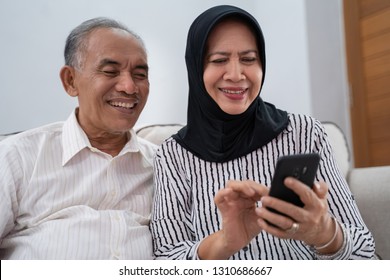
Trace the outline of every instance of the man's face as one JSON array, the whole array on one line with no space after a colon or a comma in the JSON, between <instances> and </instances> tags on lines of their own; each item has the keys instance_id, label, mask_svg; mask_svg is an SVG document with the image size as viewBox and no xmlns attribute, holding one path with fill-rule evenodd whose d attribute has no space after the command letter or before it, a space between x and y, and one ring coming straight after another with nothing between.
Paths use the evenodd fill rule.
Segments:
<instances>
[{"instance_id":1,"label":"man's face","mask_svg":"<svg viewBox=\"0 0 390 280\"><path fill-rule=\"evenodd\" d=\"M80 69L76 69L74 75L74 89L79 101L78 121L86 133L95 137L103 137L108 134L119 134L127 131L133 127L136 122L146 103L149 91L147 56L144 49L139 41L130 34L120 29L108 29L104 28L93 31L89 36L86 48L83 52L83 58L80 62Z\"/></svg>"}]
</instances>

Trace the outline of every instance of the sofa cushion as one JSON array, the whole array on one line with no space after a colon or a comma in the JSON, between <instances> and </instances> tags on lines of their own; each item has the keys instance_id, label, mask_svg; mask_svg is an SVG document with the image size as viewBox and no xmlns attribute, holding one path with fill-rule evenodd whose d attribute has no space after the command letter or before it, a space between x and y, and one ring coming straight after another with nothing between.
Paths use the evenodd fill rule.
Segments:
<instances>
[{"instance_id":1,"label":"sofa cushion","mask_svg":"<svg viewBox=\"0 0 390 280\"><path fill-rule=\"evenodd\" d=\"M322 122L324 126L334 153L335 158L338 165L341 171L345 178L347 178L351 165L350 153L345 135L342 131L336 124L329 122Z\"/></svg>"},{"instance_id":2,"label":"sofa cushion","mask_svg":"<svg viewBox=\"0 0 390 280\"><path fill-rule=\"evenodd\" d=\"M0 141L3 140L8 137L19 133L21 132L13 132L15 133L1 134L0 135Z\"/></svg>"},{"instance_id":3,"label":"sofa cushion","mask_svg":"<svg viewBox=\"0 0 390 280\"><path fill-rule=\"evenodd\" d=\"M160 145L164 140L168 138L174 134L184 126L180 124L157 124L155 125L150 125L146 126L136 129L136 131L137 135L144 139L145 139L155 144Z\"/></svg>"},{"instance_id":4,"label":"sofa cushion","mask_svg":"<svg viewBox=\"0 0 390 280\"><path fill-rule=\"evenodd\" d=\"M352 169L349 178L349 182L352 193L353 193L362 216L366 224L371 231L374 237L376 245L376 252L381 258L389 260L390 258L390 244L389 233L390 217L389 213L390 195L390 166L383 166L379 167L356 168Z\"/></svg>"}]
</instances>

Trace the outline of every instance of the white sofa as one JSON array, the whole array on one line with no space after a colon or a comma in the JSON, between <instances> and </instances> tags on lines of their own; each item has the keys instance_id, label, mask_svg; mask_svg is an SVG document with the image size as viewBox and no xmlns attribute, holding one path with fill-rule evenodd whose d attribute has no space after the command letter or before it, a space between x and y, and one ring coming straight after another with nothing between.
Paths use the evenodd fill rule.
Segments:
<instances>
[{"instance_id":1,"label":"white sofa","mask_svg":"<svg viewBox=\"0 0 390 280\"><path fill-rule=\"evenodd\" d=\"M376 244L376 253L379 258L390 260L390 166L363 168L352 168L350 153L345 136L339 127L332 123L323 122L334 150L335 156L340 168L344 175L356 200L361 213L365 222L373 234ZM165 139L178 131L183 126L179 124L165 124L161 125L151 125L142 127L137 129L137 134L141 137L146 139L158 145Z\"/></svg>"}]
</instances>

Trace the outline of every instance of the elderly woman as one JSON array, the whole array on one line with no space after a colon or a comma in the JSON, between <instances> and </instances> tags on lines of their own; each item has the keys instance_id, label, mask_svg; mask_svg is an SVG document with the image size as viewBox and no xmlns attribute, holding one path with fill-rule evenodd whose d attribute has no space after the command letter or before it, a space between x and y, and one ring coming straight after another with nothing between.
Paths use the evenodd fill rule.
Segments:
<instances>
[{"instance_id":1,"label":"elderly woman","mask_svg":"<svg viewBox=\"0 0 390 280\"><path fill-rule=\"evenodd\" d=\"M308 116L287 113L262 100L260 94L264 79L266 66L264 40L260 26L253 16L241 9L224 5L208 9L195 20L190 28L187 41L186 58L189 80L189 96L187 125L161 145L155 157L155 171L156 193L151 225L155 257L159 259L367 259L373 258L375 247L373 237L364 223L348 186L336 165L325 131L320 122ZM300 207L267 195L279 156L303 153L319 153L320 162L314 185L311 189L294 178L287 178L284 183L300 197L304 205ZM271 207L279 212L267 210Z\"/></svg>"}]
</instances>

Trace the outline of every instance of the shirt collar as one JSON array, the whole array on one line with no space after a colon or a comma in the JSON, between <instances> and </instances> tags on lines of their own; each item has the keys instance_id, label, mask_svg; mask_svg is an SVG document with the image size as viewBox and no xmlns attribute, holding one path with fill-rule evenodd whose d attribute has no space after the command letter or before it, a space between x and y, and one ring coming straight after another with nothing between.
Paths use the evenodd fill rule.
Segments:
<instances>
[{"instance_id":1,"label":"shirt collar","mask_svg":"<svg viewBox=\"0 0 390 280\"><path fill-rule=\"evenodd\" d=\"M135 132L132 128L129 132L129 137L130 139L126 144L118 156L128 153L135 153L140 151L140 148L136 133Z\"/></svg>"},{"instance_id":2,"label":"shirt collar","mask_svg":"<svg viewBox=\"0 0 390 280\"><path fill-rule=\"evenodd\" d=\"M72 158L78 153L85 148L88 148L92 150L97 149L91 146L89 139L86 134L78 123L76 115L77 109L75 109L65 122L63 127L62 140L63 157L62 158L62 166L66 165L68 161ZM128 153L134 153L140 151L138 140L135 132L132 128L129 132L130 140L126 144L118 156Z\"/></svg>"},{"instance_id":3,"label":"shirt collar","mask_svg":"<svg viewBox=\"0 0 390 280\"><path fill-rule=\"evenodd\" d=\"M63 166L74 156L83 149L87 147L92 147L87 136L80 126L77 120L76 115L76 111L75 109L65 122L63 127L62 140L62 144L63 153L62 164Z\"/></svg>"}]
</instances>

